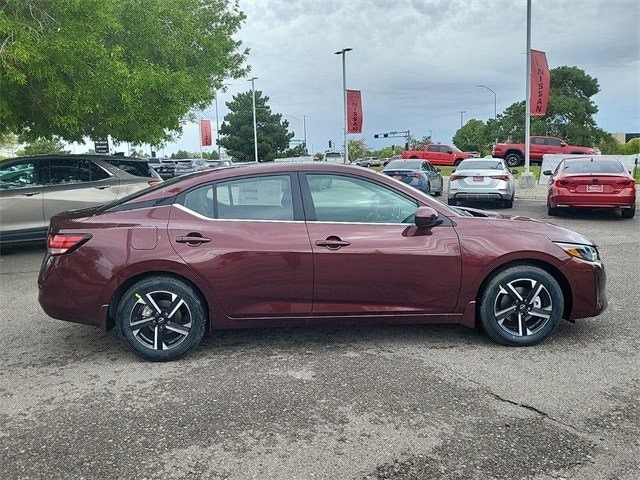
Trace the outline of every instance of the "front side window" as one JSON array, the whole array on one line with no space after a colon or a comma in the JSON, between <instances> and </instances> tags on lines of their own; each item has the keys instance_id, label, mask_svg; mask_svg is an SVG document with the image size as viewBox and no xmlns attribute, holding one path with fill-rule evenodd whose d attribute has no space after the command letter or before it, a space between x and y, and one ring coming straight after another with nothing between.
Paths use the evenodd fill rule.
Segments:
<instances>
[{"instance_id":1,"label":"front side window","mask_svg":"<svg viewBox=\"0 0 640 480\"><path fill-rule=\"evenodd\" d=\"M437 145L430 144L427 148L427 151L434 152L439 152L440 150L439 146Z\"/></svg>"},{"instance_id":2,"label":"front side window","mask_svg":"<svg viewBox=\"0 0 640 480\"><path fill-rule=\"evenodd\" d=\"M310 190L317 221L334 222L375 223L413 223L418 203L406 197L399 193L374 182L353 177L331 174L307 174L306 178L309 185L317 184L328 185L322 189L309 188Z\"/></svg>"},{"instance_id":3,"label":"front side window","mask_svg":"<svg viewBox=\"0 0 640 480\"><path fill-rule=\"evenodd\" d=\"M560 146L561 144L561 140L556 138L547 138L546 140L546 144L552 146Z\"/></svg>"},{"instance_id":4,"label":"front side window","mask_svg":"<svg viewBox=\"0 0 640 480\"><path fill-rule=\"evenodd\" d=\"M25 162L23 163L15 163L9 166L4 166L0 167L0 189L5 190L31 187L42 183L38 181L36 173L36 167L34 162Z\"/></svg>"}]
</instances>

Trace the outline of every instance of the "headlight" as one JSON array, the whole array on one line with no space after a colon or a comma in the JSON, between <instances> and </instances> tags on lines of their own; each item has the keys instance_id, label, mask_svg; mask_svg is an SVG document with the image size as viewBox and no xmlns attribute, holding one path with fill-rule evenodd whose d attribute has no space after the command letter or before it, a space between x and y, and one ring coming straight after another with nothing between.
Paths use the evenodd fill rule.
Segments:
<instances>
[{"instance_id":1,"label":"headlight","mask_svg":"<svg viewBox=\"0 0 640 480\"><path fill-rule=\"evenodd\" d=\"M591 245L564 243L555 242L556 245L564 250L568 254L575 257L591 262L595 262L600 260L599 254L597 249L595 246Z\"/></svg>"}]
</instances>

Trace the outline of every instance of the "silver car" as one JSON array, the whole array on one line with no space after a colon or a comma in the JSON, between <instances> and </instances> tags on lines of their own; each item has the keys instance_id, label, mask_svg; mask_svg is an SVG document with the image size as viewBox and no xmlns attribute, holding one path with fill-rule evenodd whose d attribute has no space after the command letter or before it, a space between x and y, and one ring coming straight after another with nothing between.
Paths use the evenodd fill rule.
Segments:
<instances>
[{"instance_id":1,"label":"silver car","mask_svg":"<svg viewBox=\"0 0 640 480\"><path fill-rule=\"evenodd\" d=\"M45 240L50 217L64 211L96 206L116 200L162 181L145 160L118 156L96 155L50 155L44 156L22 157L0 161L0 245Z\"/></svg>"},{"instance_id":2,"label":"silver car","mask_svg":"<svg viewBox=\"0 0 640 480\"><path fill-rule=\"evenodd\" d=\"M448 204L454 206L463 201L472 200L491 200L500 202L506 208L512 208L515 195L515 180L512 174L518 171L511 171L503 159L489 158L471 158L462 161L451 175L449 179L448 196Z\"/></svg>"}]
</instances>

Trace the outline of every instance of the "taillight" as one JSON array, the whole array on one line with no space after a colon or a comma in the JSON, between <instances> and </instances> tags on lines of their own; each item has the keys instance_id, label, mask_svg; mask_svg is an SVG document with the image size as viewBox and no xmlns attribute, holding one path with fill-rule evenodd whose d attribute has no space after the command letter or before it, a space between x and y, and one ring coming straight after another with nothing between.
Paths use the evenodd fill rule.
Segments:
<instances>
[{"instance_id":1,"label":"taillight","mask_svg":"<svg viewBox=\"0 0 640 480\"><path fill-rule=\"evenodd\" d=\"M565 187L569 185L569 182L566 180L558 179L560 180L555 180L555 185L558 186Z\"/></svg>"},{"instance_id":2,"label":"taillight","mask_svg":"<svg viewBox=\"0 0 640 480\"><path fill-rule=\"evenodd\" d=\"M459 175L453 174L450 177L450 181L452 181L465 178L467 177L463 175Z\"/></svg>"},{"instance_id":3,"label":"taillight","mask_svg":"<svg viewBox=\"0 0 640 480\"><path fill-rule=\"evenodd\" d=\"M151 180L147 182L149 186L154 186L162 182L160 181L162 180Z\"/></svg>"},{"instance_id":4,"label":"taillight","mask_svg":"<svg viewBox=\"0 0 640 480\"><path fill-rule=\"evenodd\" d=\"M627 188L632 187L635 185L635 181L632 179L624 179L620 180L617 180L614 182L622 188Z\"/></svg>"},{"instance_id":5,"label":"taillight","mask_svg":"<svg viewBox=\"0 0 640 480\"><path fill-rule=\"evenodd\" d=\"M492 175L491 178L494 179L505 181L507 181L509 180L509 176L507 175Z\"/></svg>"},{"instance_id":6,"label":"taillight","mask_svg":"<svg viewBox=\"0 0 640 480\"><path fill-rule=\"evenodd\" d=\"M58 255L68 253L76 249L91 238L92 234L50 234L47 239L47 247L51 255Z\"/></svg>"}]
</instances>

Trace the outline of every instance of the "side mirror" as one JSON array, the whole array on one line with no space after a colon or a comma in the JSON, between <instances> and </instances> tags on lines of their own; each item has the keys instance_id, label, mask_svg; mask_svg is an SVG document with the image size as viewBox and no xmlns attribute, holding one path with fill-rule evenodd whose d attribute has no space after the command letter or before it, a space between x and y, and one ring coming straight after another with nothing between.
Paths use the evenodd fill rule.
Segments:
<instances>
[{"instance_id":1,"label":"side mirror","mask_svg":"<svg viewBox=\"0 0 640 480\"><path fill-rule=\"evenodd\" d=\"M511 172L513 174L517 174L520 172L516 169L512 169Z\"/></svg>"},{"instance_id":2,"label":"side mirror","mask_svg":"<svg viewBox=\"0 0 640 480\"><path fill-rule=\"evenodd\" d=\"M553 174L551 170L545 170L543 173L543 175L552 176L552 174Z\"/></svg>"},{"instance_id":3,"label":"side mirror","mask_svg":"<svg viewBox=\"0 0 640 480\"><path fill-rule=\"evenodd\" d=\"M449 149L449 150L446 151L446 153L451 154L453 153L453 151Z\"/></svg>"},{"instance_id":4,"label":"side mirror","mask_svg":"<svg viewBox=\"0 0 640 480\"><path fill-rule=\"evenodd\" d=\"M567 143L563 141L559 144L563 147L566 147L567 145Z\"/></svg>"},{"instance_id":5,"label":"side mirror","mask_svg":"<svg viewBox=\"0 0 640 480\"><path fill-rule=\"evenodd\" d=\"M419 228L428 228L433 227L439 224L440 222L438 219L438 214L433 208L425 206L421 206L416 210L415 217L415 225Z\"/></svg>"}]
</instances>

